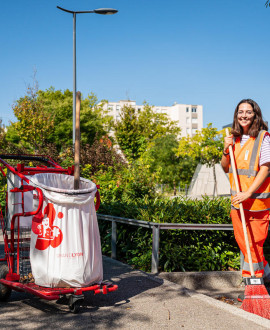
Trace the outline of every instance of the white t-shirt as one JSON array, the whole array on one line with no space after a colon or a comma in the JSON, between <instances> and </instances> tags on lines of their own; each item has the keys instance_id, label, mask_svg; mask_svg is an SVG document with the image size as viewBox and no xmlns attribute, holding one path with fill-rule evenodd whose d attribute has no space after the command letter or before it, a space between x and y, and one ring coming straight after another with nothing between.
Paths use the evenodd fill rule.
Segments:
<instances>
[{"instance_id":1,"label":"white t-shirt","mask_svg":"<svg viewBox=\"0 0 270 330\"><path fill-rule=\"evenodd\" d=\"M262 166L264 164L269 162L270 164L270 136L266 135L265 135L263 139L260 152L259 165L260 166ZM249 135L242 135L242 137L240 142L241 148L245 143L250 137Z\"/></svg>"}]
</instances>

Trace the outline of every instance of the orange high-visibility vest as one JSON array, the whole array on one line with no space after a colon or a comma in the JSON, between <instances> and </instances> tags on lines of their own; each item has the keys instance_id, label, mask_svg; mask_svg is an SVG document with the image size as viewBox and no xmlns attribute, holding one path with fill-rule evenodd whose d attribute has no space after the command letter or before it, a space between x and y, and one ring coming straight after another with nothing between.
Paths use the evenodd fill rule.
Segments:
<instances>
[{"instance_id":1,"label":"orange high-visibility vest","mask_svg":"<svg viewBox=\"0 0 270 330\"><path fill-rule=\"evenodd\" d=\"M239 181L240 191L247 191L250 186L253 182L255 178L259 171L259 159L262 141L265 135L270 133L264 131L260 131L257 137L258 138L250 137L248 141L241 148L240 141L240 137L236 138L234 146L233 145L237 170ZM270 210L270 174L256 192L248 199L242 203L245 210L253 211L257 211ZM232 172L231 164L229 167L229 177L231 188L231 192L232 198L236 193L236 188ZM239 210L239 204L234 204L233 207Z\"/></svg>"}]
</instances>

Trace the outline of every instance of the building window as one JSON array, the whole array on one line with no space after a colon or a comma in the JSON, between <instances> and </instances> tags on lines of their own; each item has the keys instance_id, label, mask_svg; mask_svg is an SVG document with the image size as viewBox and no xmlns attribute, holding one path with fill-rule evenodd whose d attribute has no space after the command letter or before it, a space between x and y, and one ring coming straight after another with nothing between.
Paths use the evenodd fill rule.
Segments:
<instances>
[{"instance_id":1,"label":"building window","mask_svg":"<svg viewBox=\"0 0 270 330\"><path fill-rule=\"evenodd\" d=\"M116 107L117 112L118 111L120 110L120 106L118 104Z\"/></svg>"},{"instance_id":2,"label":"building window","mask_svg":"<svg viewBox=\"0 0 270 330\"><path fill-rule=\"evenodd\" d=\"M190 124L190 118L188 116L186 119L186 124Z\"/></svg>"},{"instance_id":3,"label":"building window","mask_svg":"<svg viewBox=\"0 0 270 330\"><path fill-rule=\"evenodd\" d=\"M189 107L186 107L186 113L190 112L189 111Z\"/></svg>"},{"instance_id":4,"label":"building window","mask_svg":"<svg viewBox=\"0 0 270 330\"><path fill-rule=\"evenodd\" d=\"M192 109L192 113L196 113L197 112L197 108L193 107Z\"/></svg>"},{"instance_id":5,"label":"building window","mask_svg":"<svg viewBox=\"0 0 270 330\"><path fill-rule=\"evenodd\" d=\"M141 110L141 108L136 109L138 110L139 113Z\"/></svg>"}]
</instances>

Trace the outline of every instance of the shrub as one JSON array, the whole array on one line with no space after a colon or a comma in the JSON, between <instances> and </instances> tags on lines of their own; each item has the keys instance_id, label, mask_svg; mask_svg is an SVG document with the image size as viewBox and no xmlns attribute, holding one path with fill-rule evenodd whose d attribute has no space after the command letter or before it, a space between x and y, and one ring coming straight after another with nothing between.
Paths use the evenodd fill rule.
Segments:
<instances>
[{"instance_id":1,"label":"shrub","mask_svg":"<svg viewBox=\"0 0 270 330\"><path fill-rule=\"evenodd\" d=\"M218 270L239 269L239 250L235 241L232 231L198 231L176 230L161 230L160 235L160 256L159 265L161 271L205 271ZM194 200L183 198L166 199L160 198L151 199L148 195L140 200L125 205L122 203L111 203L111 207L101 208L100 212L113 215L134 218L153 222L186 223L204 223L208 224L221 223L230 223L229 213L230 207L230 200L227 198L219 198L211 199L206 197L201 200ZM152 241L152 231L146 228L136 227L129 225L117 224L117 254L119 259L145 271L150 271L151 267ZM102 248L104 254L110 254L111 224L105 221L99 221L102 240Z\"/></svg>"}]
</instances>

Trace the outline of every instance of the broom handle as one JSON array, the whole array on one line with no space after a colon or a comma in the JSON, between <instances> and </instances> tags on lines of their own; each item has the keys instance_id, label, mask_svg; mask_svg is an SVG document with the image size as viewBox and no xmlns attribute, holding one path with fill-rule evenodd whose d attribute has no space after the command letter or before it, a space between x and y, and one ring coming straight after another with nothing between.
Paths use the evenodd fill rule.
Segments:
<instances>
[{"instance_id":1,"label":"broom handle","mask_svg":"<svg viewBox=\"0 0 270 330\"><path fill-rule=\"evenodd\" d=\"M244 212L243 205L242 203L239 203L240 208L240 212L242 223L244 235L245 243L247 251L248 258L250 269L251 276L253 277L255 276L254 269L252 261L252 259L248 237L246 223ZM229 149L230 156L232 171L233 171L233 175L236 187L236 192L239 193L240 191L238 177L237 173L236 168L233 150L231 145L230 144ZM226 129L226 136L229 137L230 135L228 129Z\"/></svg>"},{"instance_id":2,"label":"broom handle","mask_svg":"<svg viewBox=\"0 0 270 330\"><path fill-rule=\"evenodd\" d=\"M75 131L75 139L74 158L74 188L75 190L79 189L80 177L80 113L81 97L81 93L78 91L76 94L76 119L75 124L76 122Z\"/></svg>"}]
</instances>

